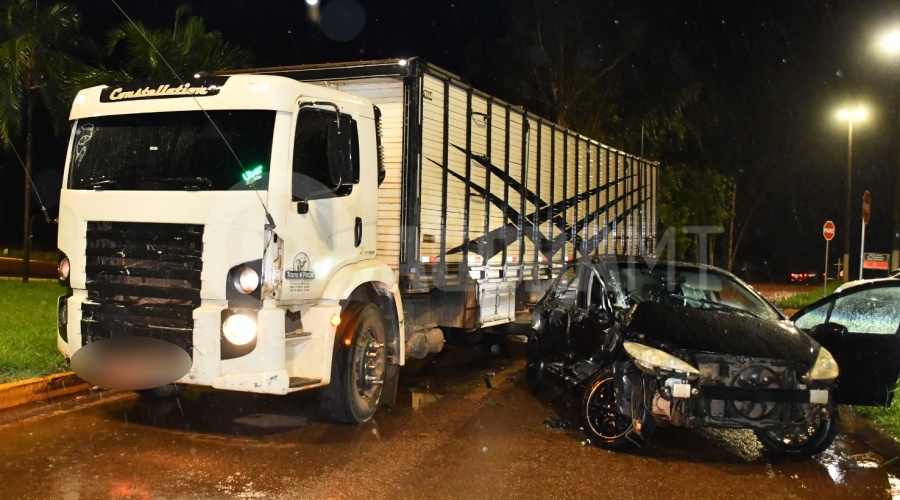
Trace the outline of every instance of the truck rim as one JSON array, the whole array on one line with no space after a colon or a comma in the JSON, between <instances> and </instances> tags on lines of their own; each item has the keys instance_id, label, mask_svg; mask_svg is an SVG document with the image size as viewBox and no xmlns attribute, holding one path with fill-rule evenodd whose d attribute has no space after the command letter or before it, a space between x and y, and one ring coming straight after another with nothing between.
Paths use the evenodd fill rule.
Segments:
<instances>
[{"instance_id":1,"label":"truck rim","mask_svg":"<svg viewBox=\"0 0 900 500\"><path fill-rule=\"evenodd\" d=\"M384 344L377 339L375 331L367 326L365 330L361 331L358 337L358 344L354 375L354 384L357 389L359 397L371 403L378 399L383 382L385 369Z\"/></svg>"}]
</instances>

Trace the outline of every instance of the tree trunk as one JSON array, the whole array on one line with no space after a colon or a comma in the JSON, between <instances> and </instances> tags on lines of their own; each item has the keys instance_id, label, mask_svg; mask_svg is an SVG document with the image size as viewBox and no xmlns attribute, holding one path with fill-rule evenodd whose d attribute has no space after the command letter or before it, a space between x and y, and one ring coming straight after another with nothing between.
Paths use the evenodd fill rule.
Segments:
<instances>
[{"instance_id":1,"label":"tree trunk","mask_svg":"<svg viewBox=\"0 0 900 500\"><path fill-rule=\"evenodd\" d=\"M736 183L735 181L733 189L732 204L730 221L728 246L727 255L727 269L729 272L733 272L734 262L734 230L736 214L737 181Z\"/></svg>"},{"instance_id":2,"label":"tree trunk","mask_svg":"<svg viewBox=\"0 0 900 500\"><path fill-rule=\"evenodd\" d=\"M29 280L30 269L31 237L32 230L31 225L30 201L31 189L32 153L33 131L32 123L33 97L31 90L27 88L25 97L26 115L26 141L25 164L24 201L23 238L23 258L22 281L27 283Z\"/></svg>"}]
</instances>

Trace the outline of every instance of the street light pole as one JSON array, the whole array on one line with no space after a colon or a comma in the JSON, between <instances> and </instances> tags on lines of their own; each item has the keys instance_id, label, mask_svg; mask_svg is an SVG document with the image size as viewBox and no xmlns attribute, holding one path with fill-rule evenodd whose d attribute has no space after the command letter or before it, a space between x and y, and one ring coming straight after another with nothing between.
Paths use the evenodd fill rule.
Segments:
<instances>
[{"instance_id":1,"label":"street light pole","mask_svg":"<svg viewBox=\"0 0 900 500\"><path fill-rule=\"evenodd\" d=\"M840 110L837 115L839 119L847 121L848 125L847 173L846 190L845 216L844 221L844 252L842 262L842 268L844 273L843 280L845 282L849 281L850 257L850 229L852 224L851 217L852 172L853 125L854 121L858 121L864 119L868 113L861 106L855 109L851 110L845 108Z\"/></svg>"},{"instance_id":2,"label":"street light pole","mask_svg":"<svg viewBox=\"0 0 900 500\"><path fill-rule=\"evenodd\" d=\"M895 161L898 161L898 166L895 170L895 183L893 197L893 230L891 260L891 271L900 268L900 138L900 107L900 89L895 89L894 93L895 101L895 128L894 133L896 148L896 152Z\"/></svg>"},{"instance_id":3,"label":"street light pole","mask_svg":"<svg viewBox=\"0 0 900 500\"><path fill-rule=\"evenodd\" d=\"M852 164L852 149L853 123L852 119L848 119L848 139L847 162L846 200L845 208L844 229L844 250L843 257L844 283L850 280L849 276L850 262L850 243L851 213L851 202Z\"/></svg>"}]
</instances>

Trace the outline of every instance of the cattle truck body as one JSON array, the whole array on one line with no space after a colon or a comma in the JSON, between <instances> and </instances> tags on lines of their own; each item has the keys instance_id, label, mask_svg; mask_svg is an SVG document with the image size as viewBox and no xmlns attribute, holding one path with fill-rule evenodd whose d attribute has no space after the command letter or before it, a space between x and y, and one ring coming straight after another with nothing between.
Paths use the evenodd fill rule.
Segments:
<instances>
[{"instance_id":1,"label":"cattle truck body","mask_svg":"<svg viewBox=\"0 0 900 500\"><path fill-rule=\"evenodd\" d=\"M191 358L190 369L177 382L234 390L279 394L328 385L336 375L342 330L366 302L377 306L385 330L367 349L385 365L368 372L391 398L399 365L440 349L445 331L465 332L514 321L516 303L535 298L567 260L595 252L652 253L656 224L657 165L593 141L472 88L454 75L416 59L258 69L196 78L192 82L142 83L97 87L80 92L72 109L73 131L61 199L59 247L68 270L69 295L60 299L59 349L68 358L97 340L131 336L158 338L179 345ZM252 342L235 346L223 332L226 318L246 314L256 325ZM247 267L258 275L259 286L250 293L240 290ZM353 133L346 146L332 146L333 131ZM180 162L191 165L176 176L169 171ZM345 147L344 164L330 155Z\"/></svg>"}]
</instances>

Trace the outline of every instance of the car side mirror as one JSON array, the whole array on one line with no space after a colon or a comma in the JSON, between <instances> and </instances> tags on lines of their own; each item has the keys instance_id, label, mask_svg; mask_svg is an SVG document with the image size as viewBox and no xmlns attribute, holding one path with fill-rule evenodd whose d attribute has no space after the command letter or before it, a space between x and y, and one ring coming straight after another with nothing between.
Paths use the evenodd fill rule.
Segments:
<instances>
[{"instance_id":1,"label":"car side mirror","mask_svg":"<svg viewBox=\"0 0 900 500\"><path fill-rule=\"evenodd\" d=\"M823 323L813 327L809 332L812 337L823 336L834 337L846 335L849 332L846 326L836 323Z\"/></svg>"}]
</instances>

